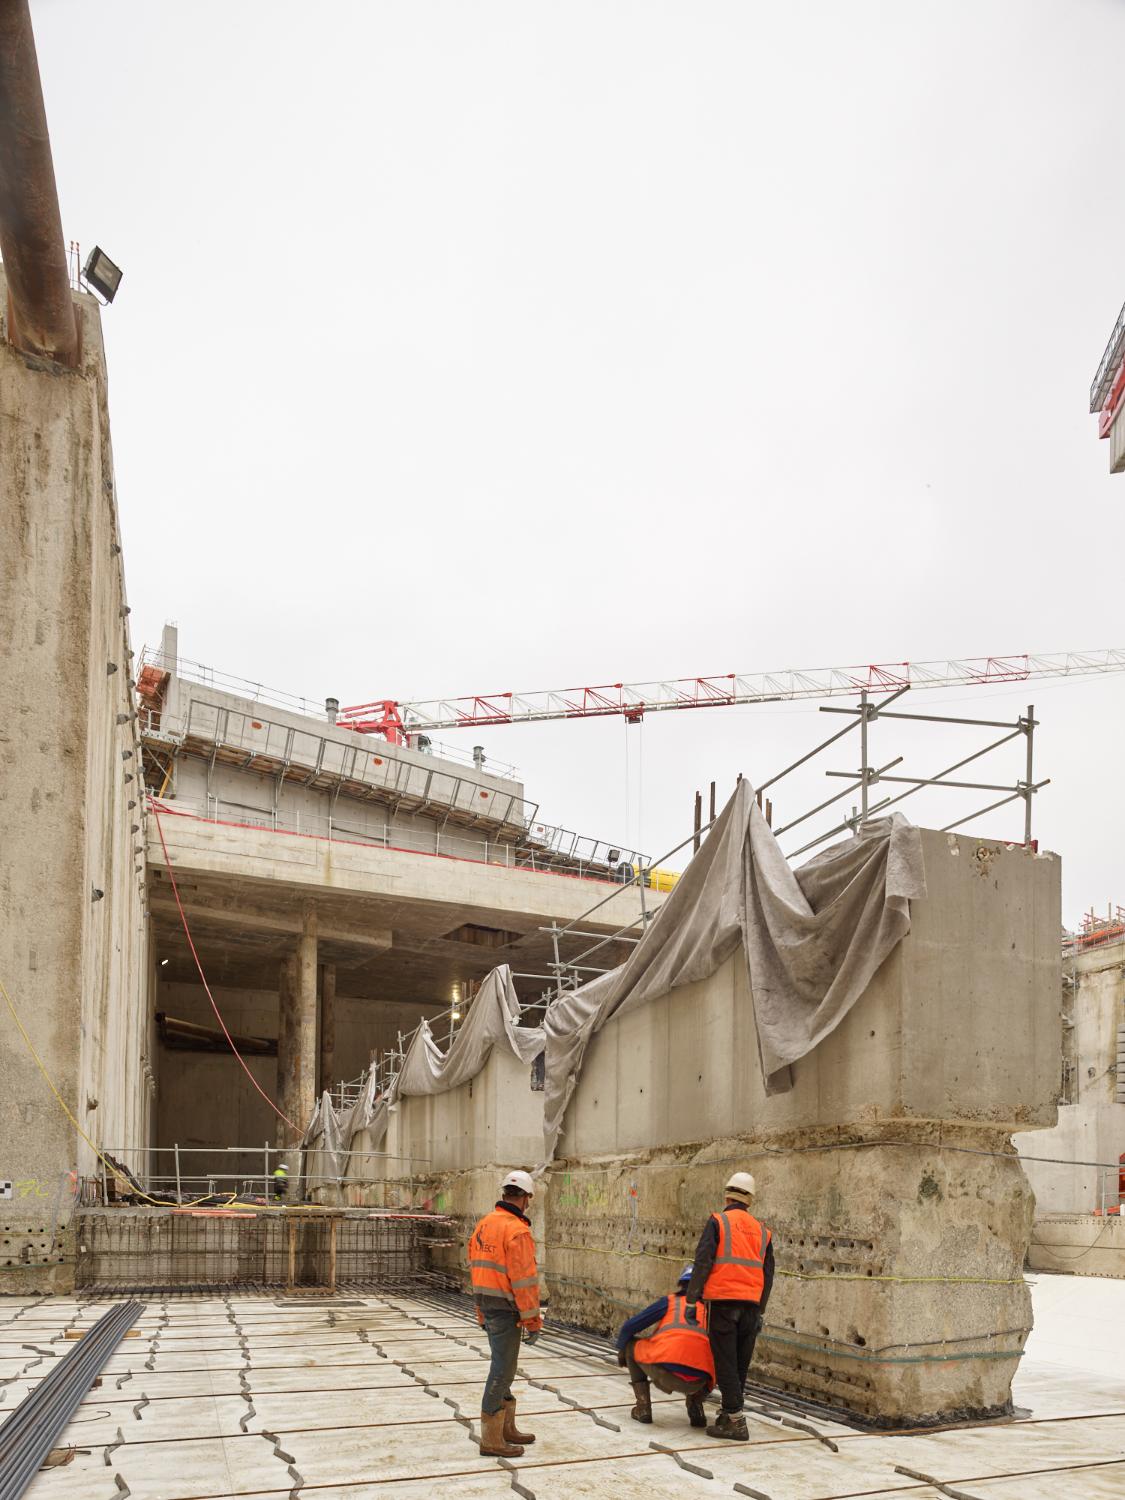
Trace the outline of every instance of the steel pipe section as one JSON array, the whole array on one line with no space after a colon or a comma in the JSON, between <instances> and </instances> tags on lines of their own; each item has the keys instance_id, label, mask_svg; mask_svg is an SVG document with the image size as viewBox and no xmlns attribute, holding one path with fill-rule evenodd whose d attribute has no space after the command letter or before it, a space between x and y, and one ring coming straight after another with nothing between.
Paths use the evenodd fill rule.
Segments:
<instances>
[{"instance_id":1,"label":"steel pipe section","mask_svg":"<svg viewBox=\"0 0 1125 1500\"><path fill-rule=\"evenodd\" d=\"M145 1307L139 1300L122 1303L105 1313L0 1426L0 1500L20 1500L106 1362Z\"/></svg>"},{"instance_id":2,"label":"steel pipe section","mask_svg":"<svg viewBox=\"0 0 1125 1500\"><path fill-rule=\"evenodd\" d=\"M0 253L7 277L9 296L9 340L17 347L73 368L77 364L79 349L78 326L71 294L51 150L28 0L0 0Z\"/></svg>"}]
</instances>

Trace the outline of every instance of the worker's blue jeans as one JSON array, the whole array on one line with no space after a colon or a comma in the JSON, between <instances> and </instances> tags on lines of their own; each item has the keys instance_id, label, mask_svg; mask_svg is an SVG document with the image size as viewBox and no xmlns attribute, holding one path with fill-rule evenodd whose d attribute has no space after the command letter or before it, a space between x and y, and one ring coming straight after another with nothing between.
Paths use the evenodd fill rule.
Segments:
<instances>
[{"instance_id":1,"label":"worker's blue jeans","mask_svg":"<svg viewBox=\"0 0 1125 1500\"><path fill-rule=\"evenodd\" d=\"M500 1411L504 1401L511 1398L511 1383L516 1374L520 1350L521 1336L516 1309L507 1306L497 1307L484 1304L482 1310L491 1353L491 1364L482 1399L482 1412L488 1416Z\"/></svg>"}]
</instances>

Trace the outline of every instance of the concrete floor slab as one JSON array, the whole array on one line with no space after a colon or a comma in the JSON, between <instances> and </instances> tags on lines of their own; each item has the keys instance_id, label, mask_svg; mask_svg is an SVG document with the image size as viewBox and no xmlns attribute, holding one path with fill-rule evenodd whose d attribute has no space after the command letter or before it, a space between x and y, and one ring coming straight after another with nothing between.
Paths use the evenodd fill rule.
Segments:
<instances>
[{"instance_id":1,"label":"concrete floor slab","mask_svg":"<svg viewBox=\"0 0 1125 1500\"><path fill-rule=\"evenodd\" d=\"M975 1481L967 1488L984 1500L1120 1500L1125 1493L1125 1467L1117 1463L1105 1466L1080 1467L1064 1471L1055 1470L1045 1474L1029 1474L984 1481Z\"/></svg>"},{"instance_id":2,"label":"concrete floor slab","mask_svg":"<svg viewBox=\"0 0 1125 1500\"><path fill-rule=\"evenodd\" d=\"M483 1458L443 1397L460 1403L475 1422L485 1375L484 1339L475 1325L404 1299L346 1310L355 1321L330 1327L323 1313L301 1308L280 1320L269 1299L246 1297L229 1303L251 1349L249 1366L227 1315L228 1303L155 1305L148 1338L121 1348L65 1436L79 1448L71 1465L39 1474L30 1493L40 1500L117 1500L116 1472L138 1500L288 1500L295 1482L271 1438L238 1432L240 1421L275 1432L309 1494L320 1500L423 1500L455 1488L458 1500L495 1500L511 1494L511 1476ZM927 1480L895 1473L898 1464L985 1500L1118 1500L1125 1492L1125 1404L1119 1404L1114 1325L1096 1314L1098 1281L1074 1286L1051 1287L1039 1329L1041 1358L1026 1361L1015 1396L1036 1413L1030 1420L912 1436L863 1434L819 1419L811 1424L834 1435L839 1451L779 1423L766 1398L750 1402L768 1409L749 1413L750 1445L723 1445L688 1427L681 1399L653 1391L655 1422L645 1427L629 1420L632 1395L624 1372L549 1341L524 1351L521 1369L613 1424L599 1427L588 1413L567 1407L554 1392L516 1382L521 1417L539 1436L515 1467L537 1499L669 1500L688 1495L731 1496L737 1483L777 1500L940 1500ZM34 1308L38 1326L19 1339L42 1347L80 1312L89 1323L105 1308L47 1303ZM1 1392L0 1419L55 1361L45 1358ZM1100 1340L1082 1366L1067 1323L1072 1314ZM358 1338L359 1326L381 1343L386 1323L398 1364ZM648 1447L655 1440L715 1477L707 1480ZM403 1364L434 1385L440 1396L430 1396L403 1372ZM249 1380L254 1415L242 1395L240 1372ZM417 1359L417 1354L437 1349L442 1358ZM150 1335L161 1333L154 1356ZM1118 1288L1107 1299L1112 1315Z\"/></svg>"}]
</instances>

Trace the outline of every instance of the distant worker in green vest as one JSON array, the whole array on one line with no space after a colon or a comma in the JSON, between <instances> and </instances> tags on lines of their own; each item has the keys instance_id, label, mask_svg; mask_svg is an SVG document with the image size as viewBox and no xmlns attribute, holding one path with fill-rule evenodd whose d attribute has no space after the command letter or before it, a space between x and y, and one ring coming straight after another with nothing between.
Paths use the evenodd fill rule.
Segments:
<instances>
[{"instance_id":1,"label":"distant worker in green vest","mask_svg":"<svg viewBox=\"0 0 1125 1500\"><path fill-rule=\"evenodd\" d=\"M281 1164L273 1171L273 1189L274 1197L283 1201L287 1197L288 1183L288 1168L285 1164Z\"/></svg>"}]
</instances>

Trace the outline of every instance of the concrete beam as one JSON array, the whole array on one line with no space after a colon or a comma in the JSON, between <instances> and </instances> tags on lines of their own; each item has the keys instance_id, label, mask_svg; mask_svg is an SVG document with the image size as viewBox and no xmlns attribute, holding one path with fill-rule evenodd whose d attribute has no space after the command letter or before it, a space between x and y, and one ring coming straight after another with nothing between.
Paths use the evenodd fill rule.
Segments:
<instances>
[{"instance_id":1,"label":"concrete beam","mask_svg":"<svg viewBox=\"0 0 1125 1500\"><path fill-rule=\"evenodd\" d=\"M268 914L245 908L220 907L204 902L184 903L190 919L195 916L215 924L296 937L301 935L305 924L300 914ZM331 923L318 922L318 934L321 941L345 944L384 952L393 946L393 931L387 927L354 928ZM175 902L153 895L150 899L150 911L155 915L179 916Z\"/></svg>"}]
</instances>

